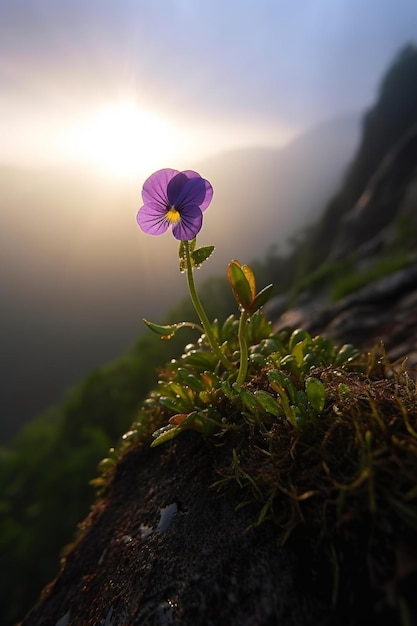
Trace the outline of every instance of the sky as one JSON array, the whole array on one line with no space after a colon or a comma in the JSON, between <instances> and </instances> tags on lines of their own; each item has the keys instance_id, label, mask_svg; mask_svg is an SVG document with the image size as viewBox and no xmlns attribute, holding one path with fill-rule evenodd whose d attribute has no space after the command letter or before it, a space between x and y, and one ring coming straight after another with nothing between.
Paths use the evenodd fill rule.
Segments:
<instances>
[{"instance_id":1,"label":"sky","mask_svg":"<svg viewBox=\"0 0 417 626\"><path fill-rule=\"evenodd\" d=\"M346 112L364 110L374 102L380 78L395 55L407 42L417 42L417 0L213 0L0 0L0 164L46 167L61 165L92 166L117 176L141 176L167 164L180 169L195 160L241 146L281 146L307 129Z\"/></svg>"}]
</instances>

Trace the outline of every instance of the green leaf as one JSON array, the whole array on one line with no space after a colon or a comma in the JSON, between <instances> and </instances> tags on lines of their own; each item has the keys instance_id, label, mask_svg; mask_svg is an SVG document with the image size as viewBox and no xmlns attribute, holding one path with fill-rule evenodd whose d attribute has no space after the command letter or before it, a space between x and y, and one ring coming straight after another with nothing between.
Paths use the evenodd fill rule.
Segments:
<instances>
[{"instance_id":1,"label":"green leaf","mask_svg":"<svg viewBox=\"0 0 417 626\"><path fill-rule=\"evenodd\" d=\"M211 246L207 246L196 249L191 253L192 264L196 267L200 267L204 261L205 261L210 257L214 250L216 246L212 245Z\"/></svg>"},{"instance_id":2,"label":"green leaf","mask_svg":"<svg viewBox=\"0 0 417 626\"><path fill-rule=\"evenodd\" d=\"M302 366L305 355L305 349L308 343L308 339L304 339L304 340L299 342L295 344L291 351L292 354L295 358L298 366Z\"/></svg>"},{"instance_id":3,"label":"green leaf","mask_svg":"<svg viewBox=\"0 0 417 626\"><path fill-rule=\"evenodd\" d=\"M305 410L307 407L308 401L308 397L306 393L302 390L297 390L296 393L295 398L295 402L298 407Z\"/></svg>"},{"instance_id":4,"label":"green leaf","mask_svg":"<svg viewBox=\"0 0 417 626\"><path fill-rule=\"evenodd\" d=\"M338 393L340 398L344 400L344 399L348 398L351 394L352 393L350 387L346 384L341 382L338 386Z\"/></svg>"},{"instance_id":5,"label":"green leaf","mask_svg":"<svg viewBox=\"0 0 417 626\"><path fill-rule=\"evenodd\" d=\"M256 295L251 307L251 312L255 312L265 304L269 299L271 295L273 288L273 283L264 288Z\"/></svg>"},{"instance_id":6,"label":"green leaf","mask_svg":"<svg viewBox=\"0 0 417 626\"><path fill-rule=\"evenodd\" d=\"M223 381L221 384L221 389L223 393L226 397L227 398L232 401L235 400L238 395L238 393L233 389L228 381Z\"/></svg>"},{"instance_id":7,"label":"green leaf","mask_svg":"<svg viewBox=\"0 0 417 626\"><path fill-rule=\"evenodd\" d=\"M241 400L244 405L251 413L255 413L256 412L257 404L256 399L253 394L249 390L245 389L241 389L239 393L239 396Z\"/></svg>"},{"instance_id":8,"label":"green leaf","mask_svg":"<svg viewBox=\"0 0 417 626\"><path fill-rule=\"evenodd\" d=\"M220 381L217 375L213 372L208 371L204 371L201 375L201 379L203 383L205 386L205 390L209 391L213 389L217 389L220 388Z\"/></svg>"},{"instance_id":9,"label":"green leaf","mask_svg":"<svg viewBox=\"0 0 417 626\"><path fill-rule=\"evenodd\" d=\"M236 337L238 332L239 323L239 319L236 319L235 315L231 314L225 321L221 329L221 341L226 341Z\"/></svg>"},{"instance_id":10,"label":"green leaf","mask_svg":"<svg viewBox=\"0 0 417 626\"><path fill-rule=\"evenodd\" d=\"M218 430L221 419L221 417L216 410L210 407L201 411L193 411L186 416L182 414L175 416L183 418L179 423L171 423L159 429L152 434L155 440L150 447L155 447L172 439L185 430L194 430L201 433L206 436L211 435Z\"/></svg>"},{"instance_id":11,"label":"green leaf","mask_svg":"<svg viewBox=\"0 0 417 626\"><path fill-rule=\"evenodd\" d=\"M279 362L280 367L291 372L297 372L297 363L296 359L294 355L289 354L289 355L284 356Z\"/></svg>"},{"instance_id":12,"label":"green leaf","mask_svg":"<svg viewBox=\"0 0 417 626\"><path fill-rule=\"evenodd\" d=\"M152 442L151 447L155 447L168 441L179 435L182 431L190 429L205 433L206 425L201 418L200 414L194 411L187 416L181 424L169 424L155 431L152 435L156 440ZM211 426L207 428L209 435L216 429Z\"/></svg>"},{"instance_id":13,"label":"green leaf","mask_svg":"<svg viewBox=\"0 0 417 626\"><path fill-rule=\"evenodd\" d=\"M154 441L151 443L151 447L155 447L164 443L171 440L179 434L180 434L181 430L178 426L174 426L170 424L163 427L154 432L152 435L154 437Z\"/></svg>"},{"instance_id":14,"label":"green leaf","mask_svg":"<svg viewBox=\"0 0 417 626\"><path fill-rule=\"evenodd\" d=\"M286 392L292 402L296 401L295 400L296 391L290 379L286 376L279 370L270 370L267 374L269 380L273 389L277 391L277 386Z\"/></svg>"},{"instance_id":15,"label":"green leaf","mask_svg":"<svg viewBox=\"0 0 417 626\"><path fill-rule=\"evenodd\" d=\"M307 374L311 371L310 370L318 366L320 362L316 354L312 352L308 352L303 358L302 365L303 372Z\"/></svg>"},{"instance_id":16,"label":"green leaf","mask_svg":"<svg viewBox=\"0 0 417 626\"><path fill-rule=\"evenodd\" d=\"M178 374L182 383L190 387L194 391L198 393L205 390L205 387L202 381L197 377L184 368L178 368Z\"/></svg>"},{"instance_id":17,"label":"green leaf","mask_svg":"<svg viewBox=\"0 0 417 626\"><path fill-rule=\"evenodd\" d=\"M292 354L295 346L299 343L305 340L311 340L311 338L310 334L306 331L302 329L296 329L291 335L290 339L289 340L289 350Z\"/></svg>"},{"instance_id":18,"label":"green leaf","mask_svg":"<svg viewBox=\"0 0 417 626\"><path fill-rule=\"evenodd\" d=\"M284 374L280 371L276 369L272 369L267 372L267 376L270 382L276 382L282 386L284 386L284 380L288 380L287 379Z\"/></svg>"},{"instance_id":19,"label":"green leaf","mask_svg":"<svg viewBox=\"0 0 417 626\"><path fill-rule=\"evenodd\" d=\"M194 367L200 370L213 370L217 364L217 357L211 352L205 352L196 350L186 354L183 358L185 363Z\"/></svg>"},{"instance_id":20,"label":"green leaf","mask_svg":"<svg viewBox=\"0 0 417 626\"><path fill-rule=\"evenodd\" d=\"M326 394L325 389L321 381L314 377L310 377L306 379L305 386L308 400L311 405L316 412L321 413L323 409L325 404Z\"/></svg>"},{"instance_id":21,"label":"green leaf","mask_svg":"<svg viewBox=\"0 0 417 626\"><path fill-rule=\"evenodd\" d=\"M267 361L266 357L262 354L258 352L252 352L249 354L249 358L252 363L256 363L258 365L262 367L266 367Z\"/></svg>"},{"instance_id":22,"label":"green leaf","mask_svg":"<svg viewBox=\"0 0 417 626\"><path fill-rule=\"evenodd\" d=\"M235 298L240 306L245 310L249 310L252 304L254 296L250 283L245 272L237 261L232 261L228 267L228 279L233 291Z\"/></svg>"},{"instance_id":23,"label":"green leaf","mask_svg":"<svg viewBox=\"0 0 417 626\"><path fill-rule=\"evenodd\" d=\"M203 328L196 324L192 322L180 322L176 324L168 325L160 325L150 322L149 320L143 319L144 323L154 332L159 335L163 339L171 339L181 328L186 327L191 327L202 331L203 333Z\"/></svg>"},{"instance_id":24,"label":"green leaf","mask_svg":"<svg viewBox=\"0 0 417 626\"><path fill-rule=\"evenodd\" d=\"M264 345L266 345L266 340L271 337L272 329L272 324L259 310L252 315L251 315L247 329L247 334L248 340L251 345L256 344L265 339ZM277 351L278 345L274 342L274 350L269 350L269 353L273 351Z\"/></svg>"},{"instance_id":25,"label":"green leaf","mask_svg":"<svg viewBox=\"0 0 417 626\"><path fill-rule=\"evenodd\" d=\"M179 399L166 396L159 396L159 403L163 406L171 410L175 413L181 413L186 411L188 407L184 407L183 402Z\"/></svg>"},{"instance_id":26,"label":"green leaf","mask_svg":"<svg viewBox=\"0 0 417 626\"><path fill-rule=\"evenodd\" d=\"M184 411L188 410L189 411L193 409L195 395L190 388L185 386L179 382L172 381L167 384L164 390L177 400L183 402Z\"/></svg>"},{"instance_id":27,"label":"green leaf","mask_svg":"<svg viewBox=\"0 0 417 626\"><path fill-rule=\"evenodd\" d=\"M265 412L271 414L275 416L280 416L280 410L278 404L273 396L267 392L262 390L254 391L254 395L258 403Z\"/></svg>"},{"instance_id":28,"label":"green leaf","mask_svg":"<svg viewBox=\"0 0 417 626\"><path fill-rule=\"evenodd\" d=\"M171 339L182 326L184 326L184 323L181 323L169 325L159 325L151 322L143 318L144 323L154 332L160 336L164 339Z\"/></svg>"},{"instance_id":29,"label":"green leaf","mask_svg":"<svg viewBox=\"0 0 417 626\"><path fill-rule=\"evenodd\" d=\"M199 419L200 429L205 436L209 436L218 431L221 421L221 416L215 408L209 407L198 412L197 417L197 421Z\"/></svg>"},{"instance_id":30,"label":"green leaf","mask_svg":"<svg viewBox=\"0 0 417 626\"><path fill-rule=\"evenodd\" d=\"M359 356L360 352L351 344L344 344L340 349L337 354L335 360L335 365L340 365L349 361L351 361L355 358Z\"/></svg>"}]
</instances>

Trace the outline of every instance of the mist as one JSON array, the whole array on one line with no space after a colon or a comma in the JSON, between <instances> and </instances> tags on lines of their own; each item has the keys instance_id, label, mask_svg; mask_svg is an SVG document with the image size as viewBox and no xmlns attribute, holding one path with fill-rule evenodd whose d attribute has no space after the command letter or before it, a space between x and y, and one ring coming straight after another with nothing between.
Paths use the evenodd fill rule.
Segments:
<instances>
[{"instance_id":1,"label":"mist","mask_svg":"<svg viewBox=\"0 0 417 626\"><path fill-rule=\"evenodd\" d=\"M150 237L141 232L136 223L136 213L141 204L141 181L110 179L92 172L58 169L22 169L3 167L0 171L0 205L3 222L0 245L1 326L2 364L0 437L4 440L16 433L22 424L61 399L67 389L81 380L90 370L115 358L147 330L142 319L161 321L170 307L187 295L186 281L178 270L177 257L178 242L168 233L161 237ZM259 148L232 151L188 166L210 180L215 190L213 203L205 213L199 244L217 246L213 256L195 276L198 284L213 275L224 275L228 263L233 257L245 263L264 258L269 248L286 249L290 237L315 219L339 184L358 141L360 116L353 114L318 126L281 149Z\"/></svg>"}]
</instances>

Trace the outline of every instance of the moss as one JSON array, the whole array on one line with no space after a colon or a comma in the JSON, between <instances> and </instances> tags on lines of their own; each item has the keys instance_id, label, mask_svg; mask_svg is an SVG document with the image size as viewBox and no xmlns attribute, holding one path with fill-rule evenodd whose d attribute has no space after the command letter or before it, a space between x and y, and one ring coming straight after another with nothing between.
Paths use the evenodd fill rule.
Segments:
<instances>
[{"instance_id":1,"label":"moss","mask_svg":"<svg viewBox=\"0 0 417 626\"><path fill-rule=\"evenodd\" d=\"M412 264L414 260L407 252L401 252L394 255L380 258L375 263L365 270L360 271L356 268L352 268L348 271L339 275L332 285L330 291L330 296L332 301L336 301L360 289L373 281L380 279L406 267Z\"/></svg>"},{"instance_id":2,"label":"moss","mask_svg":"<svg viewBox=\"0 0 417 626\"><path fill-rule=\"evenodd\" d=\"M227 374L210 370L212 357L202 340L199 346L190 346L179 361L173 361L161 372L159 386L145 401L130 431L123 436L117 449L100 464L103 474L96 482L97 486L105 486L109 470L134 442L149 445L152 441L163 444L191 428L212 439L214 445L227 444L225 457L217 469L219 477L216 486L227 490L233 483L240 486L245 501L258 501L260 513L256 524L271 518L281 530L282 540L297 526L307 524L319 537L340 531L345 524L369 515L378 526L417 531L417 395L415 383L404 368L387 362L382 346L367 354L361 354L351 346L336 346L322 337L312 337L303 330L287 331L274 335L261 315L252 321L250 376L244 386L237 386ZM227 336L231 353L235 348L232 338L236 320L230 318L219 332Z\"/></svg>"}]
</instances>

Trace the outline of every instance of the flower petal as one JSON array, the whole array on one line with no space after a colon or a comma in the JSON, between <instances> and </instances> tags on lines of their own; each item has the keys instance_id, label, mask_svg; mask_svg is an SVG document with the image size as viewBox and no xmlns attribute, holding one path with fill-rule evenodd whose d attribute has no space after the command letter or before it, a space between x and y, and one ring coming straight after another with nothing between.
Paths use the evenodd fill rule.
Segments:
<instances>
[{"instance_id":1,"label":"flower petal","mask_svg":"<svg viewBox=\"0 0 417 626\"><path fill-rule=\"evenodd\" d=\"M202 204L200 204L200 209L203 211L208 207L212 200L214 191L212 185L205 179L203 179L205 183L206 191L205 198Z\"/></svg>"},{"instance_id":2,"label":"flower petal","mask_svg":"<svg viewBox=\"0 0 417 626\"><path fill-rule=\"evenodd\" d=\"M189 204L194 204L199 206L201 210L205 210L210 203L213 195L213 190L211 184L200 176L196 171L188 170L177 174L168 184L167 193L168 199L170 204L181 208Z\"/></svg>"},{"instance_id":3,"label":"flower petal","mask_svg":"<svg viewBox=\"0 0 417 626\"><path fill-rule=\"evenodd\" d=\"M169 182L167 186L166 192L168 204L178 206L178 198L182 193L184 186L186 186L189 181L189 179L184 172L178 172Z\"/></svg>"},{"instance_id":4,"label":"flower petal","mask_svg":"<svg viewBox=\"0 0 417 626\"><path fill-rule=\"evenodd\" d=\"M142 197L145 205L151 202L157 202L166 209L168 203L167 189L170 181L180 173L178 170L166 168L153 173L144 183L142 191Z\"/></svg>"},{"instance_id":5,"label":"flower petal","mask_svg":"<svg viewBox=\"0 0 417 626\"><path fill-rule=\"evenodd\" d=\"M140 227L145 233L153 235L161 235L168 229L169 223L166 217L167 209L162 209L159 203L154 202L152 203L146 204L140 208L137 214L137 222Z\"/></svg>"},{"instance_id":6,"label":"flower petal","mask_svg":"<svg viewBox=\"0 0 417 626\"><path fill-rule=\"evenodd\" d=\"M197 177L190 179L182 172L174 177L169 183L167 189L167 195L169 204L176 207L179 210L188 204L191 204L199 206L204 199L205 193L205 187L203 179L201 177Z\"/></svg>"},{"instance_id":7,"label":"flower petal","mask_svg":"<svg viewBox=\"0 0 417 626\"><path fill-rule=\"evenodd\" d=\"M204 211L209 205L212 199L214 191L212 186L209 181L203 178L205 184L206 192L204 201L199 205L201 210ZM188 170L183 172L188 178L192 178L199 177L201 178L200 174L192 170Z\"/></svg>"},{"instance_id":8,"label":"flower petal","mask_svg":"<svg viewBox=\"0 0 417 626\"><path fill-rule=\"evenodd\" d=\"M176 203L180 210L189 205L193 205L200 206L204 202L206 190L205 189L205 181L201 178L196 178L188 179L186 183L182 188L177 198Z\"/></svg>"},{"instance_id":9,"label":"flower petal","mask_svg":"<svg viewBox=\"0 0 417 626\"><path fill-rule=\"evenodd\" d=\"M200 230L201 230L203 218L200 208L196 205L188 205L183 209L181 211L181 220L173 226L172 231L175 238L182 241L194 239Z\"/></svg>"}]
</instances>

